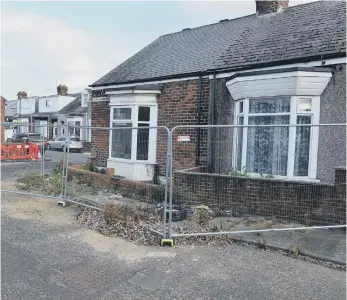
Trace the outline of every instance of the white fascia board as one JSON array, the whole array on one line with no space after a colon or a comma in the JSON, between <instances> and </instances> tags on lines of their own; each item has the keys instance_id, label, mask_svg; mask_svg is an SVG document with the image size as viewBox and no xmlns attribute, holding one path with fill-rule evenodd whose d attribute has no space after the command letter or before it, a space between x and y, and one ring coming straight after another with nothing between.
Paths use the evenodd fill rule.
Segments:
<instances>
[{"instance_id":1,"label":"white fascia board","mask_svg":"<svg viewBox=\"0 0 347 300\"><path fill-rule=\"evenodd\" d=\"M253 81L273 79L285 78L294 77L324 77L331 78L332 76L331 72L319 72L299 71L292 71L288 72L284 72L267 74L261 74L248 76L238 77L232 79L226 83L227 86L237 82Z\"/></svg>"},{"instance_id":2,"label":"white fascia board","mask_svg":"<svg viewBox=\"0 0 347 300\"><path fill-rule=\"evenodd\" d=\"M91 87L92 90L103 90L119 88L129 87L146 85L150 85L163 83L167 83L181 81L196 80L200 78L197 76L193 76L195 77L187 77L172 79L162 80L143 82L134 83L124 84L120 84L101 86L95 87ZM203 75L203 79L205 76L207 79L208 75L204 76Z\"/></svg>"},{"instance_id":3,"label":"white fascia board","mask_svg":"<svg viewBox=\"0 0 347 300\"><path fill-rule=\"evenodd\" d=\"M117 95L134 94L161 94L161 91L159 90L123 90L121 91L106 91L105 94L108 95Z\"/></svg>"},{"instance_id":4,"label":"white fascia board","mask_svg":"<svg viewBox=\"0 0 347 300\"><path fill-rule=\"evenodd\" d=\"M297 95L316 96L320 96L326 87L332 76L331 72L320 72L298 71L288 71L290 72L285 72L266 74L261 74L234 78L228 81L226 85L233 99L238 100L246 98L254 98L259 97L289 95L293 96Z\"/></svg>"},{"instance_id":5,"label":"white fascia board","mask_svg":"<svg viewBox=\"0 0 347 300\"><path fill-rule=\"evenodd\" d=\"M271 70L276 69L284 68L301 67L322 67L330 65L341 64L346 64L346 58L336 58L332 59L322 60L303 63L298 63L285 65L281 65L270 67L251 69L234 72L229 72L216 74L216 78L221 78L230 77L235 74L237 73L241 73L253 71ZM213 79L213 75L209 75L209 79ZM321 63L325 60L325 64Z\"/></svg>"}]
</instances>

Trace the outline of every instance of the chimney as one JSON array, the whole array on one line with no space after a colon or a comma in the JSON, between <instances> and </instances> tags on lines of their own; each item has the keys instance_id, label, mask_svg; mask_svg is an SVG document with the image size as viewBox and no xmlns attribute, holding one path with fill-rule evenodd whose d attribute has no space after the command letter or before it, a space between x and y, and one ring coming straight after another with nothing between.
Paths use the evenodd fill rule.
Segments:
<instances>
[{"instance_id":1,"label":"chimney","mask_svg":"<svg viewBox=\"0 0 347 300\"><path fill-rule=\"evenodd\" d=\"M68 89L69 88L65 85L61 84L57 86L57 94L60 95L64 96L67 95Z\"/></svg>"},{"instance_id":2,"label":"chimney","mask_svg":"<svg viewBox=\"0 0 347 300\"><path fill-rule=\"evenodd\" d=\"M24 91L19 91L17 94L17 99L19 100L23 98L27 98L27 93Z\"/></svg>"},{"instance_id":3,"label":"chimney","mask_svg":"<svg viewBox=\"0 0 347 300\"><path fill-rule=\"evenodd\" d=\"M289 0L279 1L272 1L260 0L256 0L256 12L259 16L268 14L273 13L277 13L282 11L283 9L288 7L288 4Z\"/></svg>"}]
</instances>

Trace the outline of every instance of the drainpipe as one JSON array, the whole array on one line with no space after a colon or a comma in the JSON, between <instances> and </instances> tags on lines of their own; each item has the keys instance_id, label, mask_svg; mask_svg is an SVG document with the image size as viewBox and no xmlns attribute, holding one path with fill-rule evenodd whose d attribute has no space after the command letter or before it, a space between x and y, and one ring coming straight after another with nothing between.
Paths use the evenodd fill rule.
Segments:
<instances>
[{"instance_id":1,"label":"drainpipe","mask_svg":"<svg viewBox=\"0 0 347 300\"><path fill-rule=\"evenodd\" d=\"M197 113L197 125L200 125L201 113L201 93L202 79L200 75L198 83L198 94ZM196 166L199 166L200 160L200 128L197 128L197 133L196 152Z\"/></svg>"},{"instance_id":2,"label":"drainpipe","mask_svg":"<svg viewBox=\"0 0 347 300\"><path fill-rule=\"evenodd\" d=\"M212 96L211 115L211 125L215 125L215 97L216 79L216 73L213 74L212 91ZM214 158L214 151L215 153L214 145L214 141L213 141L215 134L215 129L213 128L212 127L210 137L211 135L210 141L211 139L211 152L210 154L211 160L209 173L213 173L214 169L214 163L215 165Z\"/></svg>"}]
</instances>

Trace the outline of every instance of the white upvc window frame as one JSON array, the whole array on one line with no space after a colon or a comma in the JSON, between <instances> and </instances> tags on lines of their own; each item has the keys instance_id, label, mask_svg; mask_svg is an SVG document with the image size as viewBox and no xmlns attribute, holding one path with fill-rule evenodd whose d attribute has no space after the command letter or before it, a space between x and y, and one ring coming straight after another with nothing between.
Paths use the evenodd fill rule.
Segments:
<instances>
[{"instance_id":1,"label":"white upvc window frame","mask_svg":"<svg viewBox=\"0 0 347 300\"><path fill-rule=\"evenodd\" d=\"M157 127L157 113L158 109L157 104L151 103L135 103L137 104L110 105L110 126L112 129L113 124L117 124L132 123L132 127L138 127L138 123L147 123L151 127ZM132 163L137 163L154 164L156 160L156 146L157 130L153 128L149 130L148 160L137 160L137 137L138 129L132 129L131 159L129 159L112 157L112 130L110 130L109 139L109 156L108 160L119 162ZM131 108L131 119L127 120L114 120L113 117L114 112L114 108ZM138 117L139 107L150 107L150 121L138 121ZM121 128L116 130L122 130Z\"/></svg>"},{"instance_id":2,"label":"white upvc window frame","mask_svg":"<svg viewBox=\"0 0 347 300\"><path fill-rule=\"evenodd\" d=\"M258 116L265 115L269 116L284 115L289 115L289 126L287 169L287 175L285 176L274 175L273 178L295 180L319 181L316 179L317 171L317 162L318 148L319 130L319 126L311 126L310 135L310 142L309 157L308 172L308 176L294 176L295 153L296 135L297 126L291 126L292 125L297 125L297 116L311 116L311 125L318 125L320 116L320 96L290 96L290 112L283 113L257 114L249 113L249 98L245 98L234 102L235 103L234 110L234 125L238 125L238 121L240 117L243 117L243 129L241 172L245 172L247 163L247 134L248 128L247 128L249 116ZM238 127L234 127L233 134L233 153L232 166L234 170L237 170L237 158L239 154L237 150L238 144L238 137L237 133ZM311 111L299 111L298 105L299 101L304 98L309 98L311 101ZM247 173L257 178L262 176L260 174L252 173ZM243 106L243 111L239 113L241 102ZM258 99L267 98L271 98L269 97L261 97ZM275 99L281 96L273 97Z\"/></svg>"}]
</instances>

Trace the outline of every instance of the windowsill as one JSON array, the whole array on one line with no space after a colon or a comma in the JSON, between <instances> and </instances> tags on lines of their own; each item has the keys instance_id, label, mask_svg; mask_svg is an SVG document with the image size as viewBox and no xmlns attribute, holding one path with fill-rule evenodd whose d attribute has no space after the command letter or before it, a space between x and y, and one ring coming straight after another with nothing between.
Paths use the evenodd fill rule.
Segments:
<instances>
[{"instance_id":1,"label":"windowsill","mask_svg":"<svg viewBox=\"0 0 347 300\"><path fill-rule=\"evenodd\" d=\"M108 161L119 162L131 164L156 164L154 163L149 161L137 160L126 159L110 157L107 159Z\"/></svg>"},{"instance_id":2,"label":"windowsill","mask_svg":"<svg viewBox=\"0 0 347 300\"><path fill-rule=\"evenodd\" d=\"M285 176L274 176L270 178L265 175L262 177L261 175L254 173L247 173L247 176L237 175L232 176L234 177L238 177L258 179L270 180L274 180L279 181L277 180L288 182L288 181L295 182L305 182L316 183L320 183L320 180L318 179L311 179L307 177L295 177L289 178Z\"/></svg>"}]
</instances>

